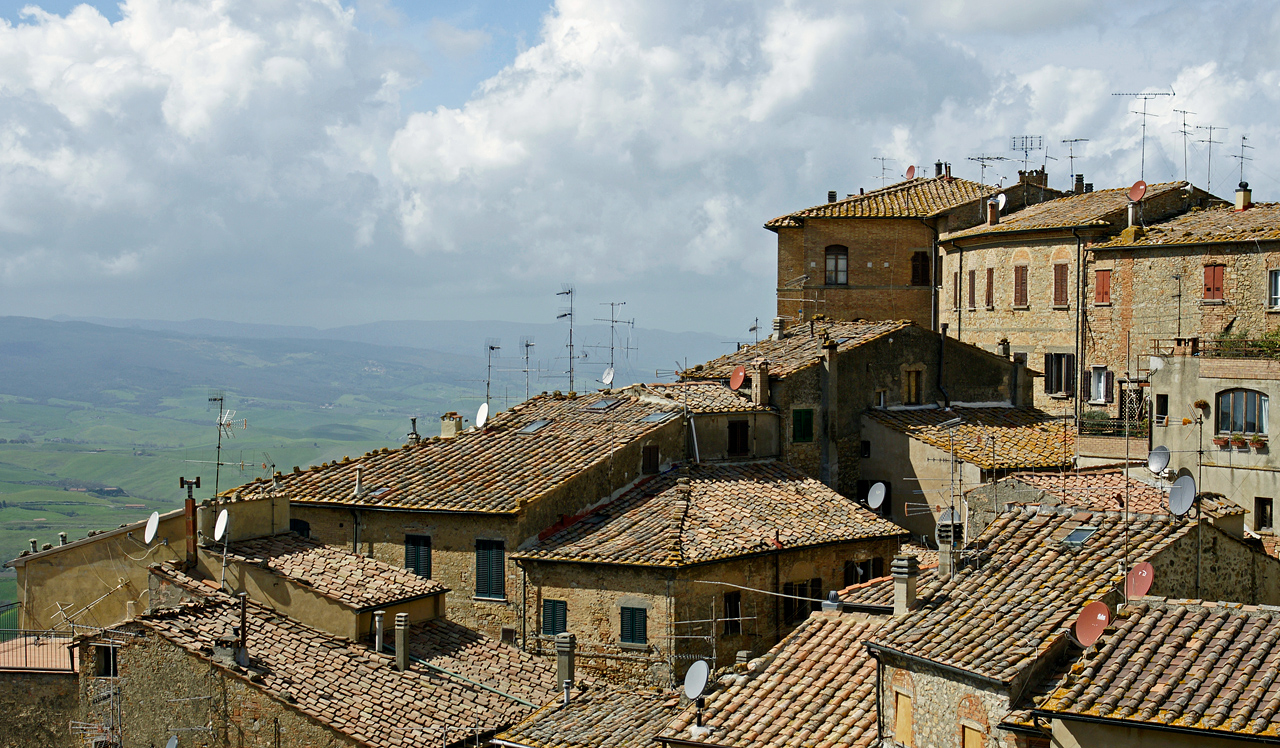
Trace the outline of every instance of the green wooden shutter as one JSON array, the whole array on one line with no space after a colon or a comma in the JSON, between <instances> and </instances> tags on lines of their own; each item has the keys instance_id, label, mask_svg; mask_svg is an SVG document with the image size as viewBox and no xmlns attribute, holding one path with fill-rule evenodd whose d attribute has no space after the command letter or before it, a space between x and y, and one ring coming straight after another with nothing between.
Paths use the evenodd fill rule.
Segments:
<instances>
[{"instance_id":1,"label":"green wooden shutter","mask_svg":"<svg viewBox=\"0 0 1280 748\"><path fill-rule=\"evenodd\" d=\"M553 636L567 631L567 602L560 600L543 600L543 613L542 634L549 636Z\"/></svg>"},{"instance_id":2,"label":"green wooden shutter","mask_svg":"<svg viewBox=\"0 0 1280 748\"><path fill-rule=\"evenodd\" d=\"M493 546L490 554L489 591L490 596L498 598L505 598L505 562L504 543L500 541L493 541Z\"/></svg>"}]
</instances>

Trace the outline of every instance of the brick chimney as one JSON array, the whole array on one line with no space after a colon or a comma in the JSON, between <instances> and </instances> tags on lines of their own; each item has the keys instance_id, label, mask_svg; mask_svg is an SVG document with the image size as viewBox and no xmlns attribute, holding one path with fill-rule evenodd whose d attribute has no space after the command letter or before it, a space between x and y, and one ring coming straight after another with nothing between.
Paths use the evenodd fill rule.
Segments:
<instances>
[{"instance_id":1,"label":"brick chimney","mask_svg":"<svg viewBox=\"0 0 1280 748\"><path fill-rule=\"evenodd\" d=\"M1251 192L1248 183L1241 181L1235 193L1235 211L1242 211L1252 207Z\"/></svg>"},{"instance_id":2,"label":"brick chimney","mask_svg":"<svg viewBox=\"0 0 1280 748\"><path fill-rule=\"evenodd\" d=\"M441 437L448 439L456 437L462 430L462 419L457 412L448 412L441 417Z\"/></svg>"},{"instance_id":3,"label":"brick chimney","mask_svg":"<svg viewBox=\"0 0 1280 748\"><path fill-rule=\"evenodd\" d=\"M951 165L948 161L944 165L945 173L945 177L948 181L952 179L951 169Z\"/></svg>"},{"instance_id":4,"label":"brick chimney","mask_svg":"<svg viewBox=\"0 0 1280 748\"><path fill-rule=\"evenodd\" d=\"M772 326L771 339L775 340L781 340L782 338L785 324L782 317L774 317L772 320Z\"/></svg>"},{"instance_id":5,"label":"brick chimney","mask_svg":"<svg viewBox=\"0 0 1280 748\"><path fill-rule=\"evenodd\" d=\"M1074 182L1074 194L1084 194L1085 192L1084 174L1076 174Z\"/></svg>"},{"instance_id":6,"label":"brick chimney","mask_svg":"<svg viewBox=\"0 0 1280 748\"><path fill-rule=\"evenodd\" d=\"M756 364L752 377L751 395L753 404L760 406L768 406L770 394L769 375L769 362L763 359Z\"/></svg>"},{"instance_id":7,"label":"brick chimney","mask_svg":"<svg viewBox=\"0 0 1280 748\"><path fill-rule=\"evenodd\" d=\"M999 225L1000 220L1000 212L999 203L995 200L987 200L987 224L991 226Z\"/></svg>"},{"instance_id":8,"label":"brick chimney","mask_svg":"<svg viewBox=\"0 0 1280 748\"><path fill-rule=\"evenodd\" d=\"M913 610L916 604L916 590L919 573L918 561L915 556L902 554L895 557L891 566L891 572L894 582L894 616L904 616Z\"/></svg>"}]
</instances>

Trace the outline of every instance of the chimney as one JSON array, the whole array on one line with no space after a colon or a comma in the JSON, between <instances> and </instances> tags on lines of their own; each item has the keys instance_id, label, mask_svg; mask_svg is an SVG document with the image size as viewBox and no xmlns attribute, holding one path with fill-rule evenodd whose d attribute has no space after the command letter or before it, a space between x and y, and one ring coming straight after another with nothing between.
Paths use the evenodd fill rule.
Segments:
<instances>
[{"instance_id":1,"label":"chimney","mask_svg":"<svg viewBox=\"0 0 1280 748\"><path fill-rule=\"evenodd\" d=\"M381 653L385 647L384 636L384 625L385 611L379 610L373 613L374 631L374 644L375 652Z\"/></svg>"},{"instance_id":2,"label":"chimney","mask_svg":"<svg viewBox=\"0 0 1280 748\"><path fill-rule=\"evenodd\" d=\"M29 541L30 545L30 549L32 553L38 552L38 539L32 537Z\"/></svg>"},{"instance_id":3,"label":"chimney","mask_svg":"<svg viewBox=\"0 0 1280 748\"><path fill-rule=\"evenodd\" d=\"M837 201L837 190L828 190L828 203L833 203Z\"/></svg>"},{"instance_id":4,"label":"chimney","mask_svg":"<svg viewBox=\"0 0 1280 748\"><path fill-rule=\"evenodd\" d=\"M185 501L186 548L186 568L192 568L197 564L196 555L196 509L195 500L189 496Z\"/></svg>"},{"instance_id":5,"label":"chimney","mask_svg":"<svg viewBox=\"0 0 1280 748\"><path fill-rule=\"evenodd\" d=\"M995 200L987 200L987 224L991 226L998 225L1000 220L1000 212L999 203Z\"/></svg>"},{"instance_id":6,"label":"chimney","mask_svg":"<svg viewBox=\"0 0 1280 748\"><path fill-rule=\"evenodd\" d=\"M838 613L842 611L842 604L836 591L832 590L822 604L822 611L827 614Z\"/></svg>"},{"instance_id":7,"label":"chimney","mask_svg":"<svg viewBox=\"0 0 1280 748\"><path fill-rule=\"evenodd\" d=\"M456 437L462 430L462 419L457 412L448 412L441 417L441 437L447 439Z\"/></svg>"},{"instance_id":8,"label":"chimney","mask_svg":"<svg viewBox=\"0 0 1280 748\"><path fill-rule=\"evenodd\" d=\"M1084 176L1081 174L1076 174L1074 181L1074 194L1084 194L1085 188Z\"/></svg>"},{"instance_id":9,"label":"chimney","mask_svg":"<svg viewBox=\"0 0 1280 748\"><path fill-rule=\"evenodd\" d=\"M865 194L865 189L862 187L859 188L859 193L858 193L860 196Z\"/></svg>"},{"instance_id":10,"label":"chimney","mask_svg":"<svg viewBox=\"0 0 1280 748\"><path fill-rule=\"evenodd\" d=\"M133 620L137 618L137 602L133 600L126 601L126 619Z\"/></svg>"},{"instance_id":11,"label":"chimney","mask_svg":"<svg viewBox=\"0 0 1280 748\"><path fill-rule=\"evenodd\" d=\"M247 666L249 662L247 643L247 593L242 592L237 595L239 599L240 609L240 619L238 647L236 655L236 662L242 666Z\"/></svg>"},{"instance_id":12,"label":"chimney","mask_svg":"<svg viewBox=\"0 0 1280 748\"><path fill-rule=\"evenodd\" d=\"M418 444L421 438L420 434L418 433L416 425L417 417L410 417L411 425L411 430L407 436L410 444Z\"/></svg>"},{"instance_id":13,"label":"chimney","mask_svg":"<svg viewBox=\"0 0 1280 748\"><path fill-rule=\"evenodd\" d=\"M953 544L950 542L943 542L939 541L939 566L938 573L941 578L950 578L954 571L953 550Z\"/></svg>"},{"instance_id":14,"label":"chimney","mask_svg":"<svg viewBox=\"0 0 1280 748\"><path fill-rule=\"evenodd\" d=\"M894 616L903 616L910 612L916 605L916 588L919 572L918 561L914 555L896 555L891 566L891 572L894 582Z\"/></svg>"},{"instance_id":15,"label":"chimney","mask_svg":"<svg viewBox=\"0 0 1280 748\"><path fill-rule=\"evenodd\" d=\"M999 355L1004 358L1009 359L1011 355L1011 346L1008 338L1004 338L999 341L998 345Z\"/></svg>"},{"instance_id":16,"label":"chimney","mask_svg":"<svg viewBox=\"0 0 1280 748\"><path fill-rule=\"evenodd\" d=\"M1251 191L1247 182L1241 181L1235 193L1235 211L1242 211L1252 207L1251 195Z\"/></svg>"},{"instance_id":17,"label":"chimney","mask_svg":"<svg viewBox=\"0 0 1280 748\"><path fill-rule=\"evenodd\" d=\"M395 624L395 670L402 672L408 670L408 646L407 642L408 624L408 616L406 612L396 613Z\"/></svg>"},{"instance_id":18,"label":"chimney","mask_svg":"<svg viewBox=\"0 0 1280 748\"><path fill-rule=\"evenodd\" d=\"M1084 191L1086 194L1094 192L1094 187L1093 183L1085 183L1084 187Z\"/></svg>"},{"instance_id":19,"label":"chimney","mask_svg":"<svg viewBox=\"0 0 1280 748\"><path fill-rule=\"evenodd\" d=\"M945 172L945 177L948 181L952 179L951 169L951 165L948 161L944 164Z\"/></svg>"},{"instance_id":20,"label":"chimney","mask_svg":"<svg viewBox=\"0 0 1280 748\"><path fill-rule=\"evenodd\" d=\"M943 167L943 162L937 161L935 164L935 177L940 177L944 174Z\"/></svg>"},{"instance_id":21,"label":"chimney","mask_svg":"<svg viewBox=\"0 0 1280 748\"><path fill-rule=\"evenodd\" d=\"M355 468L356 475L353 496L358 497L364 493L363 483L362 481L363 465L357 465Z\"/></svg>"},{"instance_id":22,"label":"chimney","mask_svg":"<svg viewBox=\"0 0 1280 748\"><path fill-rule=\"evenodd\" d=\"M740 665L746 665L752 658L752 650L738 650L735 654L735 664Z\"/></svg>"},{"instance_id":23,"label":"chimney","mask_svg":"<svg viewBox=\"0 0 1280 748\"><path fill-rule=\"evenodd\" d=\"M576 636L571 633L566 632L555 635L556 662L556 676L557 682L563 683L567 682L571 684L575 681L575 660Z\"/></svg>"},{"instance_id":24,"label":"chimney","mask_svg":"<svg viewBox=\"0 0 1280 748\"><path fill-rule=\"evenodd\" d=\"M1139 203L1135 201L1130 201L1128 204L1127 219L1127 226L1132 228L1138 225L1138 209Z\"/></svg>"},{"instance_id":25,"label":"chimney","mask_svg":"<svg viewBox=\"0 0 1280 748\"><path fill-rule=\"evenodd\" d=\"M59 532L58 534L59 542L59 546L63 546L67 544L67 537L68 537L66 532Z\"/></svg>"},{"instance_id":26,"label":"chimney","mask_svg":"<svg viewBox=\"0 0 1280 748\"><path fill-rule=\"evenodd\" d=\"M782 339L784 327L784 320L780 317L774 317L772 320L772 331L771 338L776 341Z\"/></svg>"},{"instance_id":27,"label":"chimney","mask_svg":"<svg viewBox=\"0 0 1280 748\"><path fill-rule=\"evenodd\" d=\"M753 404L760 406L768 406L770 394L769 375L769 362L763 359L757 363L752 379L751 395Z\"/></svg>"}]
</instances>

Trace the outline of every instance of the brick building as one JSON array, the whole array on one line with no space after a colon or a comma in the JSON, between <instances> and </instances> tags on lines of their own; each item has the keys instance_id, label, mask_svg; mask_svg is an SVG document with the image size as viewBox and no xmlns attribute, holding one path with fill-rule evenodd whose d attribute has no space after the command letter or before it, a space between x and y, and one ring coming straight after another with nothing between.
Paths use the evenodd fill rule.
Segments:
<instances>
[{"instance_id":1,"label":"brick building","mask_svg":"<svg viewBox=\"0 0 1280 748\"><path fill-rule=\"evenodd\" d=\"M1003 193L1009 211L1063 194L1048 188L1044 171L1020 172L1020 183L1003 189L950 176L950 166L938 163L934 178L915 178L866 193L839 199L833 190L826 203L770 220L764 226L778 235L777 318L790 324L806 321L816 314L839 320L910 320L927 329L936 329L937 241L939 234L971 226L985 219L987 199Z\"/></svg>"}]
</instances>

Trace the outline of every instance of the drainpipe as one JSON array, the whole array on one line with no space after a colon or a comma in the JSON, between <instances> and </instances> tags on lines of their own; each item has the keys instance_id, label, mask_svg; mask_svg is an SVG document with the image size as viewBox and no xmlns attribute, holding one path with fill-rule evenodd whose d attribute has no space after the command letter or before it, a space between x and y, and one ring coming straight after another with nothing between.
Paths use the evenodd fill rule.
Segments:
<instances>
[{"instance_id":1,"label":"drainpipe","mask_svg":"<svg viewBox=\"0 0 1280 748\"><path fill-rule=\"evenodd\" d=\"M876 745L884 745L883 728L883 713L882 696L883 672L884 666L879 652L875 650L868 650L870 654L876 661L876 704L877 720L876 724L877 732L877 740Z\"/></svg>"},{"instance_id":2,"label":"drainpipe","mask_svg":"<svg viewBox=\"0 0 1280 748\"><path fill-rule=\"evenodd\" d=\"M352 508L351 510L353 526L353 552L358 554L360 551L360 536L359 513L358 509Z\"/></svg>"},{"instance_id":3,"label":"drainpipe","mask_svg":"<svg viewBox=\"0 0 1280 748\"><path fill-rule=\"evenodd\" d=\"M823 342L822 380L821 387L822 425L820 452L820 480L834 491L838 485L839 457L834 440L837 433L838 401L837 343L834 339Z\"/></svg>"},{"instance_id":4,"label":"drainpipe","mask_svg":"<svg viewBox=\"0 0 1280 748\"><path fill-rule=\"evenodd\" d=\"M1083 313L1084 308L1083 259L1083 239L1079 234L1077 229L1072 228L1071 233L1076 240L1077 248L1077 306L1075 318L1075 336L1074 345L1075 349L1076 379L1075 392L1071 393L1074 404L1074 412L1077 428L1081 409L1080 384L1083 379L1084 360L1083 355ZM1077 459L1079 449L1077 440Z\"/></svg>"},{"instance_id":5,"label":"drainpipe","mask_svg":"<svg viewBox=\"0 0 1280 748\"><path fill-rule=\"evenodd\" d=\"M939 339L937 386L943 396L944 402L944 407L950 408L950 397L943 385L945 343L948 327L947 323L942 323Z\"/></svg>"}]
</instances>

